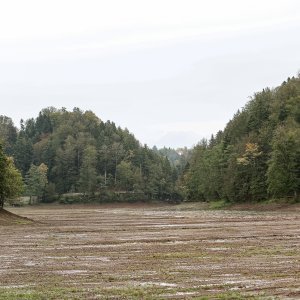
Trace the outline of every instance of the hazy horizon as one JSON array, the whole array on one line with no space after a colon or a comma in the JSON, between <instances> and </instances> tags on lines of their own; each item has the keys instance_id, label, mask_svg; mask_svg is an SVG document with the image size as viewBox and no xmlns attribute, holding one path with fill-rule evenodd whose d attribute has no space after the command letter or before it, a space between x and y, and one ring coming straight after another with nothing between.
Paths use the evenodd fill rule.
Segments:
<instances>
[{"instance_id":1,"label":"hazy horizon","mask_svg":"<svg viewBox=\"0 0 300 300\"><path fill-rule=\"evenodd\" d=\"M300 42L298 38L300 27L300 3L296 1L209 1L168 1L108 1L52 1L47 3L38 1L10 1L1 5L0 14L0 100L2 105L0 114L11 117L18 127L20 119L36 118L42 108L53 106L57 108L65 107L69 110L78 107L83 110L91 110L103 121L110 120L123 128L127 128L145 145L161 147L190 147L203 138L208 138L223 128L236 111L244 106L252 95L266 87L274 87L297 73L300 68Z\"/></svg>"}]
</instances>

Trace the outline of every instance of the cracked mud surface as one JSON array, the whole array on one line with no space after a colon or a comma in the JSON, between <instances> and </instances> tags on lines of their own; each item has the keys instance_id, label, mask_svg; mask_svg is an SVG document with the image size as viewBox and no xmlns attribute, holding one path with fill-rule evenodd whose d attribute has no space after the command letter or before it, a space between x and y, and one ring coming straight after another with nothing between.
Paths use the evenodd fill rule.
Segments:
<instances>
[{"instance_id":1,"label":"cracked mud surface","mask_svg":"<svg viewBox=\"0 0 300 300\"><path fill-rule=\"evenodd\" d=\"M38 222L34 224L0 226L0 299L19 299L18 295L25 299L191 299L206 296L210 299L262 299L300 299L300 212L298 206L294 210L278 211L212 211L199 209L195 204L184 204L176 206L142 205L71 206L49 206L14 208L9 211Z\"/></svg>"}]
</instances>

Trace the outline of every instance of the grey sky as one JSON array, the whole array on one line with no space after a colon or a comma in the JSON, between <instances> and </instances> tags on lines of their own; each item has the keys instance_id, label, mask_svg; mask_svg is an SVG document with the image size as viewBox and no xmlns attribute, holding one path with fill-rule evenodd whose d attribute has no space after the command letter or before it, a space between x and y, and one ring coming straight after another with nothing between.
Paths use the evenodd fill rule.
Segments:
<instances>
[{"instance_id":1,"label":"grey sky","mask_svg":"<svg viewBox=\"0 0 300 300\"><path fill-rule=\"evenodd\" d=\"M72 108L76 106L84 110L91 109L103 120L112 120L122 127L127 127L141 142L150 145L178 147L195 145L203 137L207 137L223 128L232 115L249 100L249 96L267 86L276 86L288 77L295 75L300 68L300 2L288 0L280 1L236 1L182 1L171 0L133 1L54 1L12 1L0 1L0 113L12 117L17 126L21 118L36 117L41 109L50 106Z\"/></svg>"}]
</instances>

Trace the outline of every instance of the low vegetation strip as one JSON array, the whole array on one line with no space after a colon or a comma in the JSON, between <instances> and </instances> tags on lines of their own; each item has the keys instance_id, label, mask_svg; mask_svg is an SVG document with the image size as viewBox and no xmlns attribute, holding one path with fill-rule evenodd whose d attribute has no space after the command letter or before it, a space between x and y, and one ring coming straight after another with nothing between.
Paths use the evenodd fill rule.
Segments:
<instances>
[{"instance_id":1,"label":"low vegetation strip","mask_svg":"<svg viewBox=\"0 0 300 300\"><path fill-rule=\"evenodd\" d=\"M0 230L1 257L0 274L0 299L278 299L296 299L300 297L299 261L300 257L299 227L300 223L299 210L271 211L206 210L201 203L186 203L174 206L149 204L96 205L43 206L12 208L11 211L36 221L39 226L6 226L4 230Z\"/></svg>"}]
</instances>

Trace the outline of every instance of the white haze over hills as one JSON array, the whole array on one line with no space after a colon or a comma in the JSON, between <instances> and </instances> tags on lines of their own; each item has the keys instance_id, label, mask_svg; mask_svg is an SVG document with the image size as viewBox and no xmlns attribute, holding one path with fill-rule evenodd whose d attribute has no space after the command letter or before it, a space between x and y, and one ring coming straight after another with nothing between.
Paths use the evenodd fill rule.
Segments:
<instances>
[{"instance_id":1,"label":"white haze over hills","mask_svg":"<svg viewBox=\"0 0 300 300\"><path fill-rule=\"evenodd\" d=\"M103 121L111 120L122 127L127 127L141 142L152 146L189 147L223 128L236 111L244 105L254 93L268 86L276 86L288 77L295 75L300 68L300 1L271 1L192 1L161 0L157 1L31 1L11 1L0 2L0 113L12 117L17 126L21 118L25 119L36 116L41 109L49 106L70 108L77 107L95 112Z\"/></svg>"}]
</instances>

